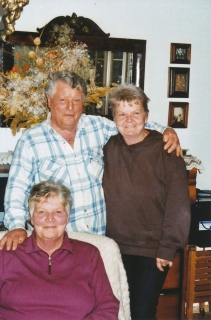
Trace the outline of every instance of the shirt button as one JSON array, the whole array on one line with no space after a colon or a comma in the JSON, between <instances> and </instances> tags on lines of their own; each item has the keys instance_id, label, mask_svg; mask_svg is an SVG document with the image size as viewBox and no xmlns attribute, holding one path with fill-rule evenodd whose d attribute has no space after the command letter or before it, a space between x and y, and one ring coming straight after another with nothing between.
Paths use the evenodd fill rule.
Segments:
<instances>
[{"instance_id":1,"label":"shirt button","mask_svg":"<svg viewBox=\"0 0 211 320\"><path fill-rule=\"evenodd\" d=\"M85 212L87 212L86 208L84 211Z\"/></svg>"}]
</instances>

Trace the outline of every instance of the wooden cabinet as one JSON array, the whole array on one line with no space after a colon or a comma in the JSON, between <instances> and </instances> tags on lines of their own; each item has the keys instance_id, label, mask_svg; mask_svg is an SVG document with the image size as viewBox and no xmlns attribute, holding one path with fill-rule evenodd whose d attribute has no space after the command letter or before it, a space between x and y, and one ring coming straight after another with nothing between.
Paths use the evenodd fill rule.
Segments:
<instances>
[{"instance_id":1,"label":"wooden cabinet","mask_svg":"<svg viewBox=\"0 0 211 320\"><path fill-rule=\"evenodd\" d=\"M190 169L192 170L187 170L188 183L189 187L190 201L191 205L192 204L196 202L196 180L197 172L197 168L193 167L195 168Z\"/></svg>"}]
</instances>

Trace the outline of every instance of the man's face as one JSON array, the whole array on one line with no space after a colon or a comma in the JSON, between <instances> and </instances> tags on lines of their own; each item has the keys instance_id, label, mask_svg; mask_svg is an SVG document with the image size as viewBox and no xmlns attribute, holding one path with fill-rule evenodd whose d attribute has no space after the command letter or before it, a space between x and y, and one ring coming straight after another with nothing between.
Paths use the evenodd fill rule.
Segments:
<instances>
[{"instance_id":1,"label":"man's face","mask_svg":"<svg viewBox=\"0 0 211 320\"><path fill-rule=\"evenodd\" d=\"M51 124L55 129L58 128L61 130L72 130L76 128L80 117L83 112L83 99L84 97L82 92L77 89L73 89L70 85L61 81L59 81L55 84L54 93L52 96L47 96L48 101L48 105L51 111Z\"/></svg>"}]
</instances>

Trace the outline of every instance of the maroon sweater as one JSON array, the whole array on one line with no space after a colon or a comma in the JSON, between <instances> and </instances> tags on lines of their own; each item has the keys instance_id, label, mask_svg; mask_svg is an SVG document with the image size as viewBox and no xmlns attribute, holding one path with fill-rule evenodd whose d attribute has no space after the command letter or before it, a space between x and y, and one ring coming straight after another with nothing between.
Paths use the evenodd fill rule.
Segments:
<instances>
[{"instance_id":1,"label":"maroon sweater","mask_svg":"<svg viewBox=\"0 0 211 320\"><path fill-rule=\"evenodd\" d=\"M190 220L190 201L188 187L186 168L184 161L181 157L177 157L174 153L168 154L163 148L162 136L159 132L149 130L149 135L142 141L133 145L127 145L120 134L112 136L104 148L104 160L105 164L103 182L103 186L105 195L107 218L107 224L106 235L116 241L120 247L121 253L151 257L157 257L172 261L178 248L185 246L189 232Z\"/></svg>"},{"instance_id":2,"label":"maroon sweater","mask_svg":"<svg viewBox=\"0 0 211 320\"><path fill-rule=\"evenodd\" d=\"M37 246L34 234L31 235L14 251L6 251L4 248L0 253L0 319L25 320L85 320L118 320L117 316L119 308L119 303L113 294L104 267L100 254L97 248L90 244L80 241L69 239L66 233L61 248L55 251L51 257L51 269L49 266L49 256Z\"/></svg>"}]
</instances>

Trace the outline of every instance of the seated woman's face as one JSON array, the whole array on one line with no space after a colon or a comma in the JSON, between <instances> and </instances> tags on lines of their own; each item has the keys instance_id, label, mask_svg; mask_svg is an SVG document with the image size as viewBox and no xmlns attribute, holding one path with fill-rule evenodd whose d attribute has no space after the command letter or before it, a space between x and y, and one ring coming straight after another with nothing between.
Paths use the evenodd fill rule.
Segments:
<instances>
[{"instance_id":1,"label":"seated woman's face","mask_svg":"<svg viewBox=\"0 0 211 320\"><path fill-rule=\"evenodd\" d=\"M141 104L137 102L133 102L121 101L117 107L115 109L115 117L114 119L118 129L120 133L121 133L127 143L127 140L132 141L134 141L131 143L136 143L144 139L145 136L144 127L148 117L147 113L144 110Z\"/></svg>"},{"instance_id":2,"label":"seated woman's face","mask_svg":"<svg viewBox=\"0 0 211 320\"><path fill-rule=\"evenodd\" d=\"M40 198L40 202L35 202L34 212L31 218L32 223L36 232L36 236L40 238L46 239L59 239L63 236L66 226L69 221L69 218L66 211L57 195L53 197L45 198L46 197Z\"/></svg>"}]
</instances>

